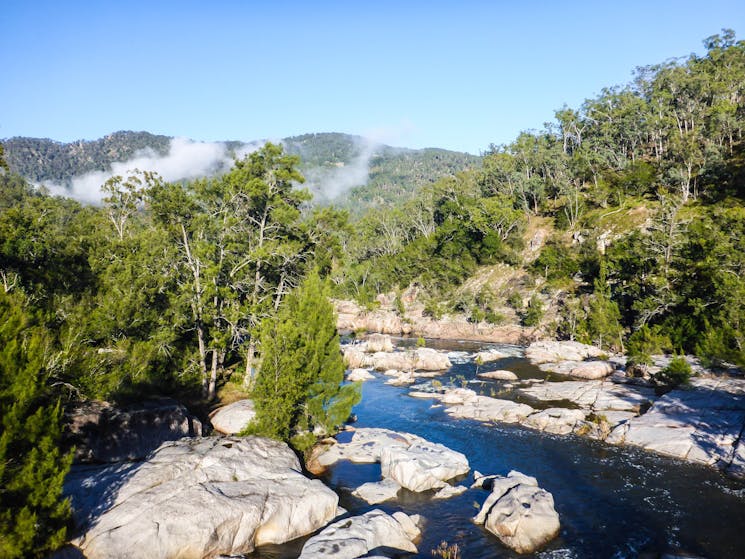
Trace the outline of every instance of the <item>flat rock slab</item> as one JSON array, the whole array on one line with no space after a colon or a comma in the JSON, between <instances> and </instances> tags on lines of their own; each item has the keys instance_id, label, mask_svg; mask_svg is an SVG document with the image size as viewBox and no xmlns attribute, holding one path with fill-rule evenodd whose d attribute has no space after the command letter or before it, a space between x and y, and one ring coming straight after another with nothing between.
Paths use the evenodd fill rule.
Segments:
<instances>
[{"instance_id":1,"label":"flat rock slab","mask_svg":"<svg viewBox=\"0 0 745 559\"><path fill-rule=\"evenodd\" d=\"M317 462L325 468L341 460L348 460L355 463L375 463L380 462L383 448L400 446L406 448L415 443L425 441L424 439L415 435L378 428L363 428L354 430L350 441L345 443L338 442L317 456Z\"/></svg>"},{"instance_id":2,"label":"flat rock slab","mask_svg":"<svg viewBox=\"0 0 745 559\"><path fill-rule=\"evenodd\" d=\"M545 545L558 535L560 527L559 517L554 508L554 500L549 492L539 487L536 479L514 471L505 476L489 476L493 490L482 506L479 513L473 520L478 524L483 524L485 528L498 537L504 545L521 554L532 553Z\"/></svg>"},{"instance_id":3,"label":"flat rock slab","mask_svg":"<svg viewBox=\"0 0 745 559\"><path fill-rule=\"evenodd\" d=\"M633 418L614 429L607 440L612 443L633 445L688 461L717 466L734 473L739 469L741 436L745 425L745 380L723 378L719 379L692 379L690 386L674 390L660 398L644 415Z\"/></svg>"},{"instance_id":4,"label":"flat rock slab","mask_svg":"<svg viewBox=\"0 0 745 559\"><path fill-rule=\"evenodd\" d=\"M541 341L532 343L525 351L525 355L533 364L550 363L557 363L563 361L571 361L580 362L592 358L597 358L603 355L604 352L596 347L572 341Z\"/></svg>"},{"instance_id":5,"label":"flat rock slab","mask_svg":"<svg viewBox=\"0 0 745 559\"><path fill-rule=\"evenodd\" d=\"M119 407L106 402L94 401L86 402L66 411L65 420L67 427L67 443L75 447L75 460L81 462L119 462L125 460L141 460L165 442L180 439L184 437L202 436L202 424L180 403L169 398L151 399L131 406Z\"/></svg>"},{"instance_id":6,"label":"flat rock slab","mask_svg":"<svg viewBox=\"0 0 745 559\"><path fill-rule=\"evenodd\" d=\"M527 417L522 423L524 426L528 427L552 434L567 435L575 432L583 425L588 412L578 409L556 408L548 408L550 409L541 410Z\"/></svg>"},{"instance_id":7,"label":"flat rock slab","mask_svg":"<svg viewBox=\"0 0 745 559\"><path fill-rule=\"evenodd\" d=\"M391 515L376 509L361 515L343 519L330 525L307 541L303 547L299 559L353 559L368 555L368 553L379 548L393 549L399 552L417 553L417 548L413 542L420 534L416 520L399 511Z\"/></svg>"},{"instance_id":8,"label":"flat rock slab","mask_svg":"<svg viewBox=\"0 0 745 559\"><path fill-rule=\"evenodd\" d=\"M244 399L219 408L210 414L210 421L214 429L219 432L228 435L236 434L243 430L255 417L256 413L253 400L248 399Z\"/></svg>"},{"instance_id":9,"label":"flat rock slab","mask_svg":"<svg viewBox=\"0 0 745 559\"><path fill-rule=\"evenodd\" d=\"M497 350L488 350L486 351L479 352L474 355L474 362L483 364L499 360L508 357L508 355Z\"/></svg>"},{"instance_id":10,"label":"flat rock slab","mask_svg":"<svg viewBox=\"0 0 745 559\"><path fill-rule=\"evenodd\" d=\"M649 404L656 399L654 390L650 388L599 381L567 381L565 382L545 382L517 390L522 394L541 401L557 401L566 400L584 409L599 412L606 410L639 412L640 408Z\"/></svg>"},{"instance_id":11,"label":"flat rock slab","mask_svg":"<svg viewBox=\"0 0 745 559\"><path fill-rule=\"evenodd\" d=\"M293 451L284 443L258 437L186 439L164 444L143 463L94 468L73 469L66 482L65 493L71 497L74 516L80 535L73 542L90 559L168 559L246 554L262 544L283 543L318 530L337 515L338 496L319 481L306 478Z\"/></svg>"},{"instance_id":12,"label":"flat rock slab","mask_svg":"<svg viewBox=\"0 0 745 559\"><path fill-rule=\"evenodd\" d=\"M327 467L341 460L348 460L358 463L381 463L381 471L383 478L394 481L400 486L416 492L444 487L449 479L467 473L470 469L466 456L437 443L433 443L415 435L374 428L362 428L354 431L351 441L345 443L339 442L317 456L314 460L322 467Z\"/></svg>"},{"instance_id":13,"label":"flat rock slab","mask_svg":"<svg viewBox=\"0 0 745 559\"><path fill-rule=\"evenodd\" d=\"M494 421L508 423L520 423L535 411L533 408L525 404L519 403L512 401L492 398L485 396L477 395L471 399L462 403L451 406L445 411L452 417L457 418L472 419L485 422Z\"/></svg>"}]
</instances>

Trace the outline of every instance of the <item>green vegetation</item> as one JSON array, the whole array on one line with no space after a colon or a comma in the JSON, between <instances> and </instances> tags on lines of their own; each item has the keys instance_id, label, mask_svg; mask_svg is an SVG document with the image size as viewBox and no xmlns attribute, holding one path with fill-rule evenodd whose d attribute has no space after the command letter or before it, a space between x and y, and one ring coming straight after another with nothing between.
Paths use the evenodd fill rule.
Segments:
<instances>
[{"instance_id":1,"label":"green vegetation","mask_svg":"<svg viewBox=\"0 0 745 559\"><path fill-rule=\"evenodd\" d=\"M509 145L490 147L482 160L438 150L372 150L343 135L311 135L292 139L287 148L268 144L238 162L223 175L171 184L146 169L105 182L103 206L87 206L38 191L1 162L35 180L64 180L85 170L100 170L145 148L164 153L169 138L120 132L98 142L67 144L11 139L0 154L0 362L0 555L37 556L61 542L68 505L58 502L61 480L70 460L59 451L60 402L91 398L119 401L168 394L192 402L209 403L225 382L254 392L259 416L251 431L290 441L301 451L343 423L360 394L356 385L342 385L342 367L328 290L336 297L354 297L368 309L378 308L379 293L399 293L395 307L405 311L400 293L414 285L427 315L462 312L470 321L498 323L515 314L526 326L615 350L628 348L632 364L647 365L658 351L695 353L709 363L745 365L745 105L745 44L727 30L706 40L707 54L640 69L630 85L606 89L577 109L563 107L543 130L522 133ZM369 155L373 179L350 195L352 211L310 206L301 171L315 165L328 174ZM657 378L672 385L687 381L691 368L678 357ZM505 275L500 285L483 270Z\"/></svg>"},{"instance_id":2,"label":"green vegetation","mask_svg":"<svg viewBox=\"0 0 745 559\"><path fill-rule=\"evenodd\" d=\"M26 303L21 296L13 296L0 292L0 556L4 558L40 557L64 543L69 512L69 502L60 500L63 481L71 461L71 455L63 455L59 449L61 431L59 403L50 395L48 383L50 374L46 361L50 358L48 334L35 317L24 309Z\"/></svg>"},{"instance_id":3,"label":"green vegetation","mask_svg":"<svg viewBox=\"0 0 745 559\"><path fill-rule=\"evenodd\" d=\"M663 369L655 376L655 380L665 385L671 386L675 387L688 382L692 374L692 369L690 365L683 356L676 356L671 361L668 366Z\"/></svg>"},{"instance_id":4,"label":"green vegetation","mask_svg":"<svg viewBox=\"0 0 745 559\"><path fill-rule=\"evenodd\" d=\"M285 298L276 315L265 319L261 327L262 362L253 392L257 413L255 422L248 426L246 433L257 434L290 441L299 451L307 451L314 445L317 436L332 433L348 419L352 408L360 399L359 384L341 385L344 370L333 308L325 294L321 281L316 272L312 272L299 287Z\"/></svg>"}]
</instances>

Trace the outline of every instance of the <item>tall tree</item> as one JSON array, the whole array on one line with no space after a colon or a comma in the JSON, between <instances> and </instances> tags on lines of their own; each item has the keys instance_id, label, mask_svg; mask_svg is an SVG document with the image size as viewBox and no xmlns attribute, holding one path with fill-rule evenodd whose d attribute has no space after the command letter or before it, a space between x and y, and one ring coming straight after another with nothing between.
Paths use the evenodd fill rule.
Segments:
<instances>
[{"instance_id":1,"label":"tall tree","mask_svg":"<svg viewBox=\"0 0 745 559\"><path fill-rule=\"evenodd\" d=\"M295 291L288 295L276 315L263 321L261 341L262 361L253 394L258 414L255 423L248 428L250 432L290 441L300 450L307 450L315 441L315 436L331 433L347 419L353 406L360 400L358 384L341 385L344 370L333 308L317 273L313 271Z\"/></svg>"},{"instance_id":2,"label":"tall tree","mask_svg":"<svg viewBox=\"0 0 745 559\"><path fill-rule=\"evenodd\" d=\"M62 484L71 461L71 455L64 455L59 448L61 431L60 422L60 405L49 398L45 362L48 352L47 341L44 330L34 325L33 317L24 308L20 296L0 293L0 557L9 558L39 557L64 544L70 504L61 498Z\"/></svg>"}]
</instances>

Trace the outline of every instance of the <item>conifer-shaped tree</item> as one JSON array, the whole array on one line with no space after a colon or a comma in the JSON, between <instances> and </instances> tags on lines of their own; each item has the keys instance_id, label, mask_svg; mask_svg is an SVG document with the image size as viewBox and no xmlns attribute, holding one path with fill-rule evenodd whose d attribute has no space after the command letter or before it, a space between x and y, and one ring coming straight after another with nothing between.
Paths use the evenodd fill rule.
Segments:
<instances>
[{"instance_id":1,"label":"conifer-shaped tree","mask_svg":"<svg viewBox=\"0 0 745 559\"><path fill-rule=\"evenodd\" d=\"M20 297L0 293L0 557L7 559L43 556L64 543L70 503L60 498L64 477L70 466L71 455L64 455L59 449L61 412L59 404L48 397L44 362L46 345L45 330L33 324L32 314L24 310Z\"/></svg>"},{"instance_id":2,"label":"conifer-shaped tree","mask_svg":"<svg viewBox=\"0 0 745 559\"><path fill-rule=\"evenodd\" d=\"M589 333L592 339L600 348L609 347L613 349L622 350L622 340L623 328L620 322L620 313L617 303L611 299L611 293L607 278L607 272L605 260L601 260L599 274L594 283L594 292L590 299L589 310L587 320Z\"/></svg>"},{"instance_id":3,"label":"conifer-shaped tree","mask_svg":"<svg viewBox=\"0 0 745 559\"><path fill-rule=\"evenodd\" d=\"M360 400L359 384L342 385L344 368L333 309L317 271L312 271L300 286L286 297L276 315L263 321L261 330L261 348L262 362L253 393L257 414L255 422L248 427L247 432L290 441L299 451L307 450L315 441L315 436L332 432L347 419L353 406Z\"/></svg>"}]
</instances>

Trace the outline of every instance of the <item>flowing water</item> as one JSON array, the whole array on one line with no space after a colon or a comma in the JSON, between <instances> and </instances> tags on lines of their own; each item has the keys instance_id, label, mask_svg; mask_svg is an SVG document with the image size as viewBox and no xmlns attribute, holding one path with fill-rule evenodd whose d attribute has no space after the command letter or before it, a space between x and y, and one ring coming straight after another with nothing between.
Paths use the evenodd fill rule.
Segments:
<instances>
[{"instance_id":1,"label":"flowing water","mask_svg":"<svg viewBox=\"0 0 745 559\"><path fill-rule=\"evenodd\" d=\"M616 447L574 436L552 436L517 426L489 424L451 418L431 400L416 399L407 395L409 389L384 385L386 377L379 377L363 384L363 401L353 410L358 418L355 427L378 427L413 433L467 455L472 473L458 483L470 487L475 469L484 474L506 474L512 469L537 478L539 485L552 493L561 522L560 536L534 558L655 558L669 552L710 558L745 559L745 484L727 479L713 469L679 462L629 447ZM323 480L340 494L340 504L355 515L376 508L422 515L426 521L417 557L432 557L431 551L442 541L459 545L462 559L517 557L486 530L470 521L489 493L482 489L471 489L456 497L438 502L427 495L407 493L399 500L372 506L351 496L351 491L363 483L380 479L380 465L363 465L341 462L324 474ZM544 378L545 374L519 356L519 348L489 344L428 341L428 347L470 352L493 346L516 356L483 366L479 370L510 369L523 378ZM439 379L444 383L450 381L489 393L499 391L499 383L475 383L476 364L462 361ZM302 541L255 553L262 558L297 557ZM399 346L412 343L399 340Z\"/></svg>"}]
</instances>

